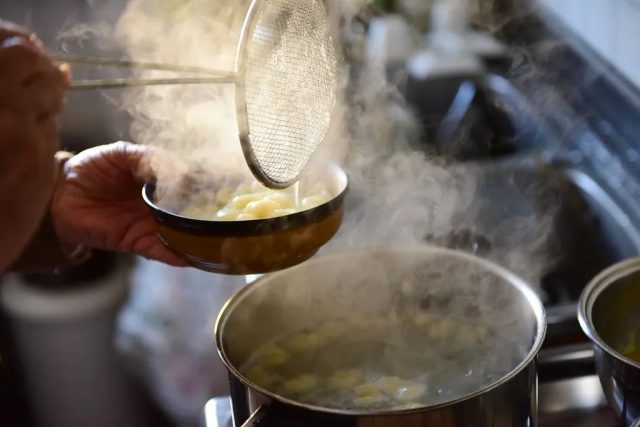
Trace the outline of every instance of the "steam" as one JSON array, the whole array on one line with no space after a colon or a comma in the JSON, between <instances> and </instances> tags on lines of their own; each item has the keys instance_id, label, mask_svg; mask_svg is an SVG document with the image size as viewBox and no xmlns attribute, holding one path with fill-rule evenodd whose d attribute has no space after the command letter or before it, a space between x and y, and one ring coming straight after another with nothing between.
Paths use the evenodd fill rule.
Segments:
<instances>
[{"instance_id":1,"label":"steam","mask_svg":"<svg viewBox=\"0 0 640 427\"><path fill-rule=\"evenodd\" d=\"M280 389L279 378L289 379L304 373L313 373L324 379L341 369L356 369L367 373L367 382L376 382L381 375L396 376L428 384L429 392L417 402L429 405L453 399L478 390L503 376L523 361L530 351L536 336L534 311L517 289L503 277L462 256L419 250L392 252L356 252L297 267L285 276L272 275L264 285L251 289L239 305L231 307L223 324L224 350L234 365L251 377L250 369L262 366L261 349L279 347L288 361L280 366L267 366L264 370L274 375L257 380L259 385L287 396L331 407L354 407L353 395L350 390L345 394L335 390L322 390L322 383L305 396L290 396L286 388ZM330 334L322 333L327 321L337 322L338 327ZM251 322L258 315L262 322ZM443 324L437 319L448 319Z\"/></svg>"},{"instance_id":2,"label":"steam","mask_svg":"<svg viewBox=\"0 0 640 427\"><path fill-rule=\"evenodd\" d=\"M223 179L232 175L249 176L239 144L235 105L235 88L232 84L208 85L150 86L125 92L122 103L133 118L131 132L136 142L161 148L175 155L192 171L206 172L213 179ZM117 39L124 48L128 57L136 60L181 65L194 65L213 70L234 71L239 31L249 4L233 0L205 1L199 0L185 2L139 0L130 2L118 22L115 33ZM159 184L169 191L180 177L172 166L155 168ZM139 73L142 78L167 77L167 72L146 71Z\"/></svg>"},{"instance_id":3,"label":"steam","mask_svg":"<svg viewBox=\"0 0 640 427\"><path fill-rule=\"evenodd\" d=\"M414 247L430 244L452 246L493 260L518 274L536 287L553 261L551 232L558 201L551 192L537 181L524 185L509 171L497 165L451 165L429 155L428 148L420 145L420 130L396 83L390 81L384 64L349 54L351 47L364 45L364 31L358 28L359 24L348 15L340 20L352 23L342 27L341 38L343 49L350 61L345 61L345 66L351 70L343 74L350 77L343 93L343 136L331 139L349 147L343 162L349 174L351 188L348 213L341 232L325 249L325 253L380 247Z\"/></svg>"},{"instance_id":4,"label":"steam","mask_svg":"<svg viewBox=\"0 0 640 427\"><path fill-rule=\"evenodd\" d=\"M395 82L390 81L384 63L371 62L360 54L366 31L357 18L363 2L355 0L328 0L330 16L342 57L340 62L338 103L327 140L315 157L314 162L335 161L344 166L351 180L347 214L340 233L321 251L326 255L372 248L416 248L427 245L451 246L494 260L536 286L552 260L548 252L556 200L535 182L523 186L517 176L500 174L499 165L451 165L430 155L420 144L420 128ZM154 159L154 168L169 205L180 195L172 191L185 175L196 175L216 184L229 179L251 177L238 143L234 85L187 85L183 86L146 87L125 92L120 103L133 119L131 133L135 142L160 148L181 160L181 166L163 156ZM131 60L233 70L241 25L249 0L131 0L122 13L113 35ZM284 300L297 301L287 305L287 313L296 312L283 326L298 325L300 319L310 318L317 298L331 290L333 308L349 313L354 309L352 289L361 293L363 304L389 310L387 297L406 291L409 297L423 297L425 280L433 281L435 287L469 293L484 311L490 324L497 325L505 318L491 280L465 280L477 271L457 271L458 264L434 277L419 275L420 269L387 270L382 260L368 269L357 268L354 286L342 286L354 268L326 268L310 278L302 276L289 295L272 294L276 308ZM270 324L254 320L273 311L247 310L243 324L263 339L275 337L264 329ZM522 314L510 306L514 327L502 329L502 338L518 337L530 324L517 323ZM406 349L406 337L386 334L393 348ZM139 71L136 76L143 78L176 76L169 72ZM446 309L464 319L470 313L465 304ZM255 350L256 340L241 339L235 349ZM410 276L415 288L398 289L399 278ZM323 292L312 294L306 286L319 281ZM527 74L537 70L519 65L513 72ZM491 23L493 31L503 28L505 21ZM85 36L88 30L82 27L78 34ZM518 356L527 349L518 348Z\"/></svg>"},{"instance_id":5,"label":"steam","mask_svg":"<svg viewBox=\"0 0 640 427\"><path fill-rule=\"evenodd\" d=\"M524 187L516 179L495 179L500 174L487 174L487 168L476 165L450 165L432 156L420 142L420 129L398 88L397 78L390 82L384 63L370 61L362 55L366 32L358 17L365 3L359 0L328 0L327 4L337 44L342 55L340 60L338 102L327 140L313 159L315 163L330 161L343 165L351 178L348 213L341 231L323 250L324 254L376 247L414 247L433 244L457 247L496 261L535 285L553 260L548 253L556 201L534 184ZM177 86L149 86L124 92L120 104L132 117L131 133L135 142L160 148L183 162L178 166L164 155L153 160L161 192L168 206L185 195L174 190L185 175L196 176L200 182L218 183L251 177L240 148L236 118L234 85L181 85ZM83 40L90 36L115 38L128 59L233 71L241 26L250 0L134 0L127 3L112 34L105 30L105 25L69 27L61 42L67 47L69 39ZM475 2L474 7L475 24L494 32L503 29L513 15L496 13L486 2ZM527 62L528 51L523 49L511 72L517 79L538 71ZM139 78L176 77L175 73L146 70L134 73ZM542 205L534 203L534 198L546 200Z\"/></svg>"}]
</instances>

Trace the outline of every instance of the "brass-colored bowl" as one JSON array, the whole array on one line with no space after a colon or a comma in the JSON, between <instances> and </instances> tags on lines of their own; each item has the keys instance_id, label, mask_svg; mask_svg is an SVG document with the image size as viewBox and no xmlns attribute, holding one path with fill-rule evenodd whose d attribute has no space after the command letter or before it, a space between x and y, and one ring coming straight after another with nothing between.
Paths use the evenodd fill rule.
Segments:
<instances>
[{"instance_id":1,"label":"brass-colored bowl","mask_svg":"<svg viewBox=\"0 0 640 427\"><path fill-rule=\"evenodd\" d=\"M325 185L334 197L329 201L312 209L281 217L244 221L225 221L201 220L185 217L160 208L154 201L155 185L148 182L143 189L143 197L156 220L158 236L167 247L194 267L216 273L241 275L266 273L281 270L298 264L310 258L336 234L342 222L346 195L348 188L348 179L346 173L335 164L327 164L309 174Z\"/></svg>"}]
</instances>

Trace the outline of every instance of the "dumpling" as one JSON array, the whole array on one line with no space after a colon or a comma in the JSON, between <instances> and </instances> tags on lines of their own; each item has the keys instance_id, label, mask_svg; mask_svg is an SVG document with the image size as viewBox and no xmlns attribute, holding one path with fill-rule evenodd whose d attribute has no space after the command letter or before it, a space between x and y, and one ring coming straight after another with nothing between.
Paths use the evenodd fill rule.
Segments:
<instances>
[{"instance_id":1,"label":"dumpling","mask_svg":"<svg viewBox=\"0 0 640 427\"><path fill-rule=\"evenodd\" d=\"M268 366L278 366L283 364L287 362L289 358L288 354L281 348L275 345L270 345L263 348L259 356L259 363Z\"/></svg>"},{"instance_id":2,"label":"dumpling","mask_svg":"<svg viewBox=\"0 0 640 427\"><path fill-rule=\"evenodd\" d=\"M275 212L281 208L277 202L268 199L259 200L253 201L247 204L243 211L243 213L249 214L262 219L267 218L271 218L275 216Z\"/></svg>"},{"instance_id":3,"label":"dumpling","mask_svg":"<svg viewBox=\"0 0 640 427\"><path fill-rule=\"evenodd\" d=\"M309 352L314 351L322 344L322 340L317 334L309 333L301 333L295 335L289 339L286 343L286 347L291 351L296 352Z\"/></svg>"},{"instance_id":4,"label":"dumpling","mask_svg":"<svg viewBox=\"0 0 640 427\"><path fill-rule=\"evenodd\" d=\"M362 372L358 370L353 369L351 370L343 370L337 371L328 379L332 387L338 390L353 389L364 381L364 376Z\"/></svg>"},{"instance_id":5,"label":"dumpling","mask_svg":"<svg viewBox=\"0 0 640 427\"><path fill-rule=\"evenodd\" d=\"M303 374L296 377L286 380L283 385L285 391L289 393L298 394L303 394L307 393L313 389L317 387L320 381L318 376L314 374Z\"/></svg>"},{"instance_id":6,"label":"dumpling","mask_svg":"<svg viewBox=\"0 0 640 427\"><path fill-rule=\"evenodd\" d=\"M372 383L366 383L358 386L354 389L355 394L354 403L359 406L371 406L380 403L384 401L384 396L377 385Z\"/></svg>"},{"instance_id":7,"label":"dumpling","mask_svg":"<svg viewBox=\"0 0 640 427\"><path fill-rule=\"evenodd\" d=\"M427 389L425 384L414 382L407 382L397 389L393 397L398 400L403 401L413 401L417 399L425 394Z\"/></svg>"}]
</instances>

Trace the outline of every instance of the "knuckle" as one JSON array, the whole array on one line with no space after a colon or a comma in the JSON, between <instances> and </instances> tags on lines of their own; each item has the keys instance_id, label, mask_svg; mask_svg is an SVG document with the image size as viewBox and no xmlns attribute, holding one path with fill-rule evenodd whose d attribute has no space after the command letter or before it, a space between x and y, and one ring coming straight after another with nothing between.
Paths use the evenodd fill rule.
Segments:
<instances>
[{"instance_id":1,"label":"knuckle","mask_svg":"<svg viewBox=\"0 0 640 427\"><path fill-rule=\"evenodd\" d=\"M111 149L112 149L114 153L121 154L126 154L128 150L128 145L126 142L122 141L118 141L111 144Z\"/></svg>"}]
</instances>

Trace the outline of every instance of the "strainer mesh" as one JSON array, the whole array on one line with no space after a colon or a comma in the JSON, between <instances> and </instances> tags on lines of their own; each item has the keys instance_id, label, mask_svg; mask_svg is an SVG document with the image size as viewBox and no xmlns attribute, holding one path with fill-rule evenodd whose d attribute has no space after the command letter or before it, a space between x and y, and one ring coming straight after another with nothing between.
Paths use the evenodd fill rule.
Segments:
<instances>
[{"instance_id":1,"label":"strainer mesh","mask_svg":"<svg viewBox=\"0 0 640 427\"><path fill-rule=\"evenodd\" d=\"M244 83L250 148L253 152L257 167L272 184L290 183L298 177L326 135L336 98L336 59L325 8L320 0L270 0L261 2L253 29L247 41L245 77Z\"/></svg>"}]
</instances>

